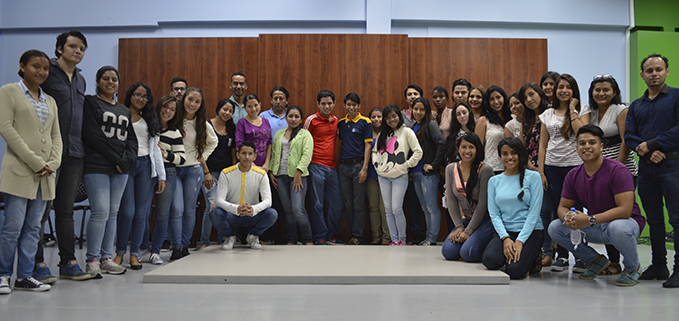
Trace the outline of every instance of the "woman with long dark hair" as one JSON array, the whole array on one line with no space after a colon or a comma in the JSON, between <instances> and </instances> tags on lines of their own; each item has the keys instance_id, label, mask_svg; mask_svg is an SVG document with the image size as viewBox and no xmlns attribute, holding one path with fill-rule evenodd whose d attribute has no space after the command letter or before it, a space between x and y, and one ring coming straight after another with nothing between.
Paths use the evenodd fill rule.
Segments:
<instances>
[{"instance_id":1,"label":"woman with long dark hair","mask_svg":"<svg viewBox=\"0 0 679 321\"><path fill-rule=\"evenodd\" d=\"M302 127L303 111L297 106L290 106L286 112L287 127L278 131L273 139L270 175L280 198L285 213L286 239L288 245L296 245L298 240L298 228L302 237L301 242L306 245L313 245L312 232L305 206L305 198L307 189L308 165L310 164L313 152L313 138L310 132Z\"/></svg>"},{"instance_id":2,"label":"woman with long dark hair","mask_svg":"<svg viewBox=\"0 0 679 321\"><path fill-rule=\"evenodd\" d=\"M558 79L555 92L555 104L540 115L541 124L538 167L540 173L545 174L542 178L544 187L548 189L550 199L552 207L552 220L556 218L556 212L560 201L563 184L566 174L572 169L582 163L581 158L577 155L575 134L580 127L589 123L591 110L588 105L581 104L579 88L575 78L568 74L561 74ZM568 252L564 247L557 246L557 260L552 266L552 271L563 271L569 267ZM572 271L582 273L586 268L582 261L578 260Z\"/></svg>"},{"instance_id":3,"label":"woman with long dark hair","mask_svg":"<svg viewBox=\"0 0 679 321\"><path fill-rule=\"evenodd\" d=\"M521 126L521 132L519 137L526 147L528 158L527 168L534 171L538 172L539 157L538 157L540 142L540 134L542 126L539 116L548 108L548 99L538 84L534 82L528 82L522 86L519 92L519 99L524 105L523 120ZM547 195L543 197L543 203L540 214L544 229L546 230L552 219L552 209L550 197ZM551 266L553 259L553 253L552 240L546 232L545 235L542 249L543 253L542 266ZM544 174L540 173L541 177L544 178Z\"/></svg>"},{"instance_id":4,"label":"woman with long dark hair","mask_svg":"<svg viewBox=\"0 0 679 321\"><path fill-rule=\"evenodd\" d=\"M441 214L438 203L439 198L437 191L440 179L439 170L439 166L445 164L445 142L443 136L436 123L431 120L431 108L427 98L421 97L414 100L412 108L415 121L413 129L418 139L419 144L423 151L423 155L417 165L411 169L411 173L415 189L417 195L425 215L426 231L426 238L419 244L426 246L436 244L439 232L441 219Z\"/></svg>"},{"instance_id":5,"label":"woman with long dark hair","mask_svg":"<svg viewBox=\"0 0 679 321\"><path fill-rule=\"evenodd\" d=\"M496 174L502 172L504 168L498 155L493 152L497 147L498 143L504 138L504 126L511 118L511 113L509 109L507 93L500 87L493 84L485 93L483 98L482 107L483 116L477 122L475 132L479 137L484 145L486 160L486 164L492 168Z\"/></svg>"},{"instance_id":6,"label":"woman with long dark hair","mask_svg":"<svg viewBox=\"0 0 679 321\"><path fill-rule=\"evenodd\" d=\"M236 103L230 99L224 98L218 102L215 112L215 117L207 121L209 122L218 138L218 145L210 156L206 161L208 169L210 173L210 179L205 179L202 186L203 194L205 198L205 211L203 215L203 220L200 239L201 244L200 249L206 248L209 244L213 224L209 216L210 211L216 208L215 197L220 171L235 164L236 161L232 151L235 149L235 125L232 118ZM220 241L224 238L218 234L217 240Z\"/></svg>"},{"instance_id":7,"label":"woman with long dark hair","mask_svg":"<svg viewBox=\"0 0 679 321\"><path fill-rule=\"evenodd\" d=\"M541 248L543 241L543 225L539 215L542 204L543 190L540 176L537 172L527 169L528 157L525 147L517 137L506 137L498 144L497 151L506 169L502 174L491 177L488 183L488 209L496 234L487 246L483 255L483 265L490 270L497 270L504 267L504 272L509 275L511 279L521 279L526 277L529 272L539 272L541 268Z\"/></svg>"},{"instance_id":8,"label":"woman with long dark hair","mask_svg":"<svg viewBox=\"0 0 679 321\"><path fill-rule=\"evenodd\" d=\"M390 105L384 108L384 121L387 126L383 125L372 153L372 161L378 175L380 188L384 202L387 221L391 236L391 246L406 246L406 222L402 206L408 183L408 169L414 167L422 157L422 151L416 135L411 129L404 125L403 117L397 105Z\"/></svg>"},{"instance_id":9,"label":"woman with long dark hair","mask_svg":"<svg viewBox=\"0 0 679 321\"><path fill-rule=\"evenodd\" d=\"M136 82L130 86L126 93L125 104L130 110L132 123L138 144L137 158L135 164L130 170L126 187L122 197L117 230L115 263L120 265L126 252L128 239L130 239L130 266L134 271L143 268L139 260L140 249L148 222L149 213L154 190L157 184L156 194L161 194L165 187L166 174L160 149L158 145L159 139L160 125L154 107L153 95L150 88L144 82Z\"/></svg>"},{"instance_id":10,"label":"woman with long dark hair","mask_svg":"<svg viewBox=\"0 0 679 321\"><path fill-rule=\"evenodd\" d=\"M174 96L166 95L159 100L155 110L160 124L159 143L165 171L165 189L155 197L155 225L150 250L151 254L149 259L152 264L157 265L164 263L160 256L160 250L169 226L169 239L173 245L181 246L181 230L183 209L178 202L172 202L177 189L178 180L176 167L185 164L186 160L185 149L181 132L176 128L172 126L177 117L177 101ZM178 195L181 199L182 192ZM180 258L179 254L175 259ZM177 253L181 254L181 250Z\"/></svg>"},{"instance_id":11,"label":"woman with long dark hair","mask_svg":"<svg viewBox=\"0 0 679 321\"><path fill-rule=\"evenodd\" d=\"M604 145L602 152L603 156L611 159L615 159L626 165L632 174L636 185L638 169L636 161L630 150L624 142L624 134L625 130L627 113L628 109L621 101L621 94L619 86L615 78L609 75L595 76L588 91L589 97L589 103L592 109L590 116L590 124L599 126L603 132L604 135L601 140ZM618 274L622 273L622 268L620 264L620 252L613 246L607 243L606 248L609 259L611 262L610 266L600 273L604 275Z\"/></svg>"},{"instance_id":12,"label":"woman with long dark hair","mask_svg":"<svg viewBox=\"0 0 679 321\"><path fill-rule=\"evenodd\" d=\"M454 229L445 240L442 249L442 255L448 260L457 260L461 258L467 262L481 262L484 250L493 235L493 226L488 216L487 203L487 197L488 181L493 174L492 168L483 165L484 155L484 148L478 136L472 132L466 132L459 139L455 149L460 161L449 164L446 168L446 195L447 207L454 225Z\"/></svg>"},{"instance_id":13,"label":"woman with long dark hair","mask_svg":"<svg viewBox=\"0 0 679 321\"><path fill-rule=\"evenodd\" d=\"M173 261L189 255L188 249L195 225L196 215L195 216L197 198L202 184L205 179L213 179L209 171L206 161L218 145L218 139L212 127L208 124L204 95L201 89L194 87L189 87L178 105L177 116L174 126L182 132L186 155L186 163L177 166L177 189L174 202L179 202L176 207L183 208L181 238L181 244L173 244L173 250L170 260Z\"/></svg>"},{"instance_id":14,"label":"woman with long dark hair","mask_svg":"<svg viewBox=\"0 0 679 321\"><path fill-rule=\"evenodd\" d=\"M548 99L547 107L553 107L558 101L554 93L555 93L556 86L560 75L559 73L552 71L547 71L541 78L540 82L540 86L543 91Z\"/></svg>"},{"instance_id":15,"label":"woman with long dark hair","mask_svg":"<svg viewBox=\"0 0 679 321\"><path fill-rule=\"evenodd\" d=\"M124 274L127 270L112 259L118 209L127 183L129 170L135 165L138 146L130 109L114 100L118 90L120 75L113 66L104 66L96 72L96 96L86 95L83 110L82 136L85 149L84 171L82 180L90 202L91 214L86 227L87 241L87 262L86 271L94 278L102 278L102 272L113 274Z\"/></svg>"},{"instance_id":16,"label":"woman with long dark hair","mask_svg":"<svg viewBox=\"0 0 679 321\"><path fill-rule=\"evenodd\" d=\"M367 198L368 202L372 236L372 245L387 245L391 242L389 229L387 224L384 204L380 189L377 173L373 164L371 154L371 161L368 167ZM370 111L368 116L372 124L373 138L372 147L374 148L383 123L382 108L376 107Z\"/></svg>"}]
</instances>

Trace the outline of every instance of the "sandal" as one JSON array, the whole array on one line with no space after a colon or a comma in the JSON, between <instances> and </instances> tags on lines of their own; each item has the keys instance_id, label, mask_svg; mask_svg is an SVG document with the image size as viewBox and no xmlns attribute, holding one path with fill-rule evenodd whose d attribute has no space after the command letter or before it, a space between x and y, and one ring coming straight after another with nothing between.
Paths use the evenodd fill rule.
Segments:
<instances>
[{"instance_id":1,"label":"sandal","mask_svg":"<svg viewBox=\"0 0 679 321\"><path fill-rule=\"evenodd\" d=\"M617 263L612 263L605 269L600 272L599 275L614 275L621 274L622 270L621 264L619 262Z\"/></svg>"}]
</instances>

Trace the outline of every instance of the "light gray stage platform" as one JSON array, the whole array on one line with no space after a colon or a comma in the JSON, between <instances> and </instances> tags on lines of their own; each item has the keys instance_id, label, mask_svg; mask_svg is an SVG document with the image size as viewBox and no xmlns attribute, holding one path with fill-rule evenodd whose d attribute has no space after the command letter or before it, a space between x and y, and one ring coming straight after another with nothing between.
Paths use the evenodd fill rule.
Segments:
<instances>
[{"instance_id":1,"label":"light gray stage platform","mask_svg":"<svg viewBox=\"0 0 679 321\"><path fill-rule=\"evenodd\" d=\"M204 250L194 252L189 256L145 274L143 279L143 283L229 284L509 284L509 277L501 271L489 271L479 263L467 263L459 261L445 261L440 253L441 246L422 247L418 246L392 247L388 246L286 246L282 245L266 246L260 252L241 245L230 251L222 251L220 246L212 245Z\"/></svg>"}]
</instances>

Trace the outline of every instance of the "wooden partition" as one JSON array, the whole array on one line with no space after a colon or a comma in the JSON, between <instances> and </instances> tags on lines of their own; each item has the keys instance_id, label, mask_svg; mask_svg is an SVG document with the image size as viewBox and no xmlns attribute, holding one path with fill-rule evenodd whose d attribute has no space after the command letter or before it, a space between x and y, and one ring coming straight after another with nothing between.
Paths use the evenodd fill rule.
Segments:
<instances>
[{"instance_id":1,"label":"wooden partition","mask_svg":"<svg viewBox=\"0 0 679 321\"><path fill-rule=\"evenodd\" d=\"M147 38L119 39L119 70L121 74L121 81L119 93L119 101L123 103L125 93L130 85L138 81L142 81L148 84L153 92L156 102L161 97L170 93L170 80L177 76L185 78L190 86L200 87L203 91L209 116L214 116L217 102L232 95L229 85L231 75L238 71L243 72L248 78L248 92L258 92L257 82L258 68L258 38Z\"/></svg>"},{"instance_id":2,"label":"wooden partition","mask_svg":"<svg viewBox=\"0 0 679 321\"><path fill-rule=\"evenodd\" d=\"M523 84L529 81L539 82L541 77L548 69L547 44L546 39L497 39L475 38L409 38L410 64L409 83L418 84L424 91L426 97L430 98L432 89L440 85L445 87L452 97L452 84L456 79L465 78L473 84L480 84L487 88L494 84L501 87L509 94L520 89Z\"/></svg>"},{"instance_id":3,"label":"wooden partition","mask_svg":"<svg viewBox=\"0 0 679 321\"><path fill-rule=\"evenodd\" d=\"M273 87L281 85L290 91L290 105L299 105L307 116L317 111L316 96L321 89L328 89L335 93L337 103L332 113L340 118L346 114L342 102L346 93L355 92L361 97L361 113L367 115L370 109L395 104L402 108L406 107L403 91L408 84L415 84L423 88L426 97L431 98L431 90L440 84L450 91L453 81L459 78L466 78L473 84L479 83L486 87L495 84L503 87L509 95L527 81L538 81L547 68L547 39L409 38L405 35L280 34L246 38L151 38L119 40L119 66L121 81L119 101L123 101L128 86L137 81L143 81L150 85L156 99L170 92L170 80L177 75L186 78L190 86L200 87L205 92L208 115L214 117L217 100L232 96L229 88L230 76L239 70L247 76L248 92L257 94L262 102L262 111L271 108L269 93ZM352 236L344 214L340 222L339 237L347 241ZM448 231L443 217L439 241L443 241ZM370 227L366 213L366 231L364 239L370 242ZM283 224L279 222L279 240L284 241ZM196 230L200 229L201 215L197 215ZM406 203L406 216L411 211Z\"/></svg>"}]
</instances>

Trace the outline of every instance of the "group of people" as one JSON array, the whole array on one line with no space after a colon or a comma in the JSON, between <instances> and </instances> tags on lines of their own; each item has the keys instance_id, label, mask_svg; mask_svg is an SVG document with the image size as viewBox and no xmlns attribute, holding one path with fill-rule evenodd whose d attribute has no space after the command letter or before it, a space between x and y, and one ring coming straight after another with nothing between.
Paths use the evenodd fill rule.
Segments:
<instances>
[{"instance_id":1,"label":"group of people","mask_svg":"<svg viewBox=\"0 0 679 321\"><path fill-rule=\"evenodd\" d=\"M124 105L116 101L120 77L116 68L106 65L96 72L96 95L85 95L85 80L76 66L82 59L88 44L84 35L76 30L58 35L54 59L35 49L20 56L20 81L0 87L0 132L7 144L0 172L0 186L6 210L0 218L0 294L11 293L10 280L16 255L18 262L14 289L45 291L58 280L43 261L42 224L54 208L59 249L59 279L83 280L127 272L122 264L129 247L129 268L141 270L144 251L152 264L163 264L160 252L164 243L171 244L170 262L188 256L196 218L196 202L202 188L206 206L198 250L208 246L213 225L223 250L232 250L238 241L260 250L264 241L275 240L279 216L284 220L287 245L344 244L336 235L343 207L353 235L346 244L406 246L406 217L402 205L408 196L414 245L436 245L442 219L438 190L442 193L448 231L441 251L445 259L481 262L489 269L501 269L513 279L520 279L549 265L554 272L569 269L569 251L577 258L572 270L587 280L603 274L621 274L615 285L632 286L639 280L665 279L664 287L679 287L679 274L668 275L664 238L663 195L674 231L679 224L679 209L673 197L675 159L679 159L679 91L664 84L669 71L667 58L653 54L642 61L642 76L649 90L628 108L621 101L619 85L611 75L595 76L589 88L589 105L581 104L577 81L571 75L547 72L538 83L528 82L510 96L499 85L486 88L458 78L452 85L452 104L446 87L436 86L431 93L433 108L420 87L409 84L404 93L408 108L401 110L395 105L372 109L363 117L359 94L349 92L342 101L347 115L340 119L332 114L337 100L333 92L324 89L317 94L318 112L306 117L299 106L288 106L289 90L279 85L269 92L272 108L263 112L259 96L247 93L247 77L238 71L229 79L233 96L218 101L214 118L208 119L204 93L179 76L171 80L170 93L155 101L148 84L134 82L125 92ZM73 205L81 180L93 211L87 223L87 252L84 272L75 258ZM653 264L642 273L635 243L646 223L634 198L637 182L651 232ZM586 241L607 244L605 257L586 244L573 241L573 233L586 236ZM366 197L372 239L364 241ZM151 236L149 214L155 194L155 225ZM335 163L335 144L340 139L339 165ZM631 151L640 156L639 169ZM305 210L308 191L311 211Z\"/></svg>"}]
</instances>

